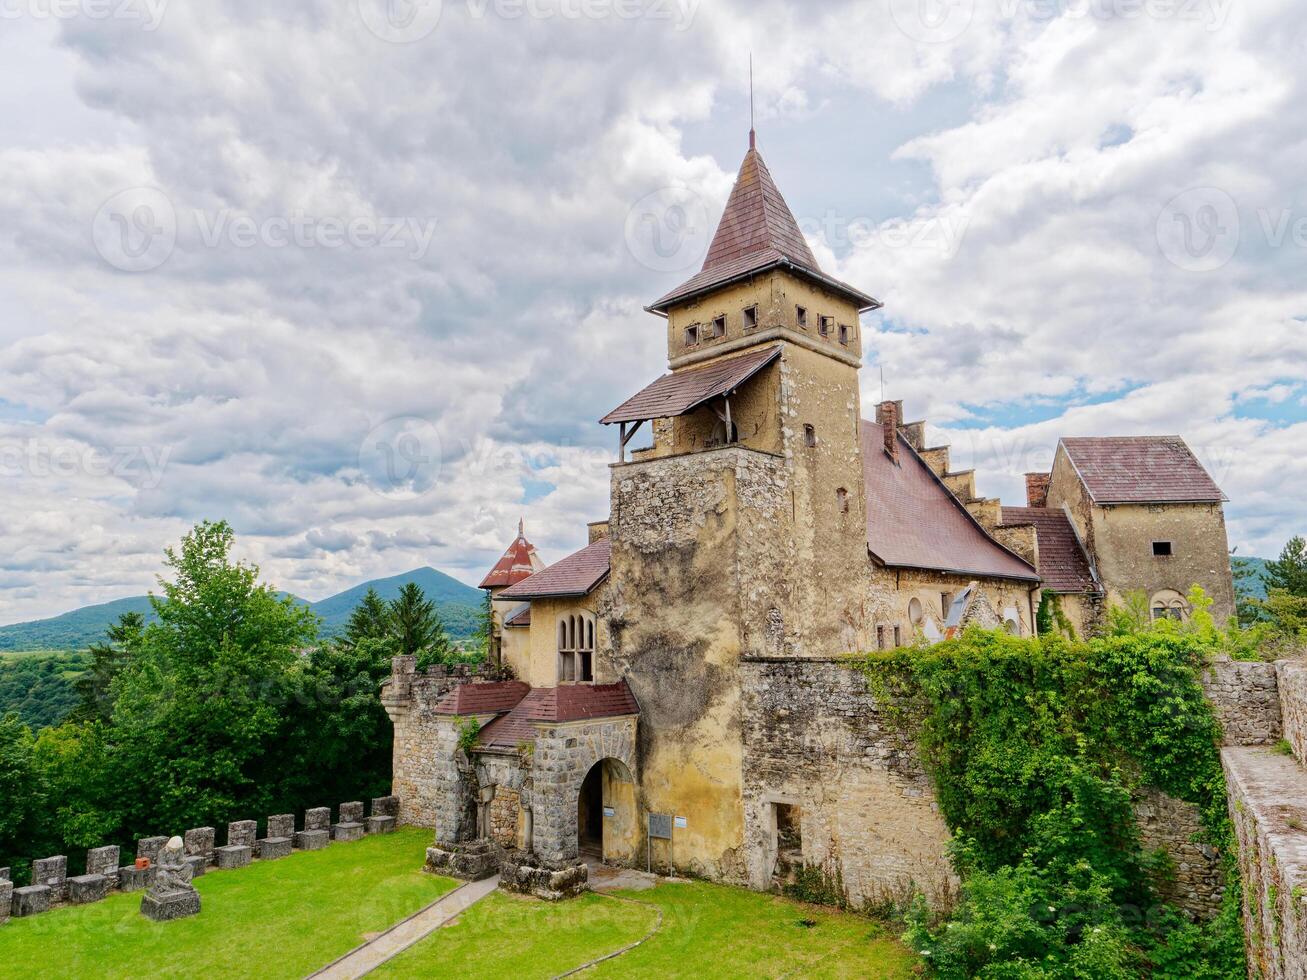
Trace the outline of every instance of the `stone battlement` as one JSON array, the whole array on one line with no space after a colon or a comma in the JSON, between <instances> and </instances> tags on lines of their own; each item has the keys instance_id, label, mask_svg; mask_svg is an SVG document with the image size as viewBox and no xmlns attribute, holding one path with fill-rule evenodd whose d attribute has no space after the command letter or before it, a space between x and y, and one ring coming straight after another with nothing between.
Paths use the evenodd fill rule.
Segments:
<instances>
[{"instance_id":1,"label":"stone battlement","mask_svg":"<svg viewBox=\"0 0 1307 980\"><path fill-rule=\"evenodd\" d=\"M224 846L216 846L217 831L211 827L189 829L183 836L185 860L195 877L214 867L224 870L246 867L255 859L272 860L287 856L294 850L316 850L334 840L355 840L367 834L390 833L395 827L401 801L395 797L382 797L371 800L371 815L365 818L363 802L346 802L339 805L339 823L330 825L331 808L323 807L305 811L302 831L296 831L294 814L272 815L266 819L267 836L259 840L256 820L229 822ZM80 905L101 901L114 891L133 892L145 889L152 883L160 853L169 837L159 835L138 840L134 862L120 866L121 848L117 844L88 850L84 875L68 877L68 857L61 855L32 861L31 884L20 887L10 880L9 868L0 869L0 925L12 917L27 917L64 905Z\"/></svg>"}]
</instances>

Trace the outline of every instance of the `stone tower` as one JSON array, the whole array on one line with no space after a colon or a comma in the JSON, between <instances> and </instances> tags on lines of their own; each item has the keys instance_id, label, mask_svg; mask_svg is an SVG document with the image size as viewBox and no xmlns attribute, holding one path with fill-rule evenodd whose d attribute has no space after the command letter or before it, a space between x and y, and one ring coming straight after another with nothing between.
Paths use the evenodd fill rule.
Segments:
<instances>
[{"instance_id":1,"label":"stone tower","mask_svg":"<svg viewBox=\"0 0 1307 980\"><path fill-rule=\"evenodd\" d=\"M686 817L679 862L719 877L744 879L743 865L736 866L743 833L740 724L740 658L829 656L869 646L867 612L870 583L858 378L861 355L860 313L878 307L878 301L822 272L751 137L749 149L700 273L648 307L666 320L670 371L602 419L621 428L622 458L613 469L610 526L612 557L605 612L615 671L627 679L645 709L640 726L641 782L650 810ZM626 445L647 423L653 441L625 459Z\"/></svg>"}]
</instances>

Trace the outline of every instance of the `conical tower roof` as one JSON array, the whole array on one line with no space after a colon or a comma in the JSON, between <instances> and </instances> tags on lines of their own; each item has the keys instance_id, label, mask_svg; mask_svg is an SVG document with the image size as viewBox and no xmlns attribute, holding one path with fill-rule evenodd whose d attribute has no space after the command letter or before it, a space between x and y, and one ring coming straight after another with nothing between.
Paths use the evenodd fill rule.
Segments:
<instances>
[{"instance_id":1,"label":"conical tower roof","mask_svg":"<svg viewBox=\"0 0 1307 980\"><path fill-rule=\"evenodd\" d=\"M524 532L524 521L519 521L519 530L517 536L497 563L482 581L479 587L483 589L491 589L509 587L525 579L544 567L543 561L539 558L534 547L526 538Z\"/></svg>"},{"instance_id":2,"label":"conical tower roof","mask_svg":"<svg viewBox=\"0 0 1307 980\"><path fill-rule=\"evenodd\" d=\"M778 266L787 266L797 273L817 281L857 302L862 310L878 308L881 304L873 298L825 274L808 245L798 223L775 183L751 134L749 147L700 272L649 307L652 312L665 313L672 305Z\"/></svg>"}]
</instances>

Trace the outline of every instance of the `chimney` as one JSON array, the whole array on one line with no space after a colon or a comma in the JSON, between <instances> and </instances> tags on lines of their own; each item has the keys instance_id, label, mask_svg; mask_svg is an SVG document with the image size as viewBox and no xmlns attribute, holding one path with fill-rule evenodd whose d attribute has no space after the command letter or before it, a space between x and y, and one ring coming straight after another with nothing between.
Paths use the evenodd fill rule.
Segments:
<instances>
[{"instance_id":1,"label":"chimney","mask_svg":"<svg viewBox=\"0 0 1307 980\"><path fill-rule=\"evenodd\" d=\"M1051 482L1051 473L1028 473L1025 474L1027 506L1041 508L1046 507L1049 487Z\"/></svg>"},{"instance_id":2,"label":"chimney","mask_svg":"<svg viewBox=\"0 0 1307 980\"><path fill-rule=\"evenodd\" d=\"M898 428L902 414L902 401L883 401L877 407L877 422L883 426L885 451L893 461L898 462Z\"/></svg>"}]
</instances>

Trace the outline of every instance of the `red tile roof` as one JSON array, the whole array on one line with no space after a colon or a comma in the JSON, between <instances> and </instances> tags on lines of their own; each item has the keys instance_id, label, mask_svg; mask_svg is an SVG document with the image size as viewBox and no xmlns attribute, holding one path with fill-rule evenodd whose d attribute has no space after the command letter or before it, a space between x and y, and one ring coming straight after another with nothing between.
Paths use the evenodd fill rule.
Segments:
<instances>
[{"instance_id":1,"label":"red tile roof","mask_svg":"<svg viewBox=\"0 0 1307 980\"><path fill-rule=\"evenodd\" d=\"M877 560L886 565L970 575L1037 581L1038 575L1028 563L996 542L966 510L899 433L899 464L890 459L884 448L884 429L879 423L862 420L861 436L867 496L867 544Z\"/></svg>"},{"instance_id":2,"label":"red tile roof","mask_svg":"<svg viewBox=\"0 0 1307 980\"><path fill-rule=\"evenodd\" d=\"M1068 516L1062 510L1044 507L1002 507L1002 523L1007 526L1034 524L1038 545L1038 569L1044 588L1061 593L1101 592L1101 587L1094 581L1089 561L1078 539Z\"/></svg>"},{"instance_id":3,"label":"red tile roof","mask_svg":"<svg viewBox=\"0 0 1307 980\"><path fill-rule=\"evenodd\" d=\"M1059 445L1065 450L1095 503L1218 502L1226 498L1180 436L1144 436L1139 437L1105 437L1063 438Z\"/></svg>"},{"instance_id":4,"label":"red tile roof","mask_svg":"<svg viewBox=\"0 0 1307 980\"><path fill-rule=\"evenodd\" d=\"M543 564L537 556L534 546L525 538L523 523L519 522L518 535L500 559L482 581L479 587L483 589L506 587L521 581L538 571Z\"/></svg>"},{"instance_id":5,"label":"red tile roof","mask_svg":"<svg viewBox=\"0 0 1307 980\"><path fill-rule=\"evenodd\" d=\"M603 538L522 581L499 594L500 599L530 599L587 595L607 577L610 567L611 539Z\"/></svg>"},{"instance_id":6,"label":"red tile roof","mask_svg":"<svg viewBox=\"0 0 1307 980\"><path fill-rule=\"evenodd\" d=\"M435 709L436 714L464 716L507 712L514 708L527 696L531 689L527 683L516 681L460 684L444 696L438 703Z\"/></svg>"},{"instance_id":7,"label":"red tile roof","mask_svg":"<svg viewBox=\"0 0 1307 980\"><path fill-rule=\"evenodd\" d=\"M781 265L814 279L858 302L862 310L880 306L876 300L822 272L792 213L775 184L760 154L752 145L743 161L701 272L650 306L650 310L664 312L672 305L730 282Z\"/></svg>"},{"instance_id":8,"label":"red tile roof","mask_svg":"<svg viewBox=\"0 0 1307 980\"><path fill-rule=\"evenodd\" d=\"M490 748L512 748L536 738L536 723L559 723L639 714L639 706L625 681L609 685L581 684L532 689L512 711L486 725L480 732L478 745Z\"/></svg>"},{"instance_id":9,"label":"red tile roof","mask_svg":"<svg viewBox=\"0 0 1307 980\"><path fill-rule=\"evenodd\" d=\"M714 398L729 394L779 357L781 352L779 344L701 367L692 368L665 375L649 385L600 420L604 424L676 417L690 412Z\"/></svg>"}]
</instances>

